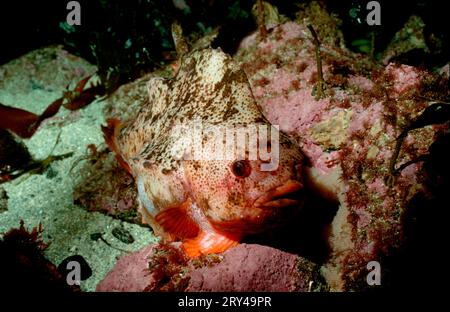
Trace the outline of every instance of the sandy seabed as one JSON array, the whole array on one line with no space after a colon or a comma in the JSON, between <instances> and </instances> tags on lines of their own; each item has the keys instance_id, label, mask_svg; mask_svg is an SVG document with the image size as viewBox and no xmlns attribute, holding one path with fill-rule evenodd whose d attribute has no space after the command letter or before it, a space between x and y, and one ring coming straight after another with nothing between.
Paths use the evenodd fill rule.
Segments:
<instances>
[{"instance_id":1,"label":"sandy seabed","mask_svg":"<svg viewBox=\"0 0 450 312\"><path fill-rule=\"evenodd\" d=\"M0 234L19 226L20 220L24 221L26 228L30 229L42 223L43 229L43 241L51 244L45 251L46 258L57 265L69 256L77 254L84 257L92 269L92 276L80 284L83 291L94 291L97 284L115 264L118 258L126 253L108 246L101 240L93 241L90 236L95 233L103 233L105 240L115 247L133 252L157 240L150 229L118 220L97 212L88 212L82 207L75 205L73 199L73 189L80 174L81 165L74 166L87 152L86 148L88 144L104 145L100 126L104 121L103 111L105 103L100 98L83 109L72 112L62 108L56 116L44 122L31 139L23 140L34 159L43 159L50 155L58 155L73 152L72 156L52 163L49 169L42 174L25 175L1 185L7 193L8 199L7 210L0 213ZM76 82L95 71L95 67L87 62L64 51L59 47L51 47L34 51L0 67L0 104L21 108L36 113L41 113L52 102L61 96L65 85ZM132 234L135 241L131 244L125 244L113 236L111 230L118 226L122 226ZM60 138L55 146L59 134Z\"/></svg>"}]
</instances>

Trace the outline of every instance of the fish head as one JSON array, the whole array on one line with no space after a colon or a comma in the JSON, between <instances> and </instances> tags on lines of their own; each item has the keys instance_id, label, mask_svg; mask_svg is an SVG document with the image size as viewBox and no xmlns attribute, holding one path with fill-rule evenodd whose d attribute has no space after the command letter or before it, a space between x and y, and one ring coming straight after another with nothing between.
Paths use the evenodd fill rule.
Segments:
<instances>
[{"instance_id":1,"label":"fish head","mask_svg":"<svg viewBox=\"0 0 450 312\"><path fill-rule=\"evenodd\" d=\"M267 229L284 223L292 217L303 205L303 187L302 166L303 156L296 145L274 127L267 125L259 125L261 130L267 126L271 128L270 138L258 136L256 140L252 140L249 135L245 141L245 150L234 146L234 157L222 157L226 159L213 159L208 157L218 152L207 148L203 150L204 154L202 160L187 160L185 166L185 172L187 176L189 185L189 191L209 222L216 230L242 235L261 232ZM251 141L257 146L255 153L251 151L252 146ZM239 142L236 135L234 142Z\"/></svg>"}]
</instances>

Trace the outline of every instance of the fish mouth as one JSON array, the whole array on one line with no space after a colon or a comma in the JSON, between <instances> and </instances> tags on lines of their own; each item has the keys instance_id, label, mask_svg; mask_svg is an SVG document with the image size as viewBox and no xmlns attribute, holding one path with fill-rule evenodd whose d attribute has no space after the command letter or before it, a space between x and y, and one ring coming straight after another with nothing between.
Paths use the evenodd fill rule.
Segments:
<instances>
[{"instance_id":1,"label":"fish mouth","mask_svg":"<svg viewBox=\"0 0 450 312\"><path fill-rule=\"evenodd\" d=\"M297 206L301 204L301 200L299 198L299 191L303 189L303 184L298 181L294 180L289 180L281 186L276 187L260 197L254 202L254 206L258 208L277 208Z\"/></svg>"}]
</instances>

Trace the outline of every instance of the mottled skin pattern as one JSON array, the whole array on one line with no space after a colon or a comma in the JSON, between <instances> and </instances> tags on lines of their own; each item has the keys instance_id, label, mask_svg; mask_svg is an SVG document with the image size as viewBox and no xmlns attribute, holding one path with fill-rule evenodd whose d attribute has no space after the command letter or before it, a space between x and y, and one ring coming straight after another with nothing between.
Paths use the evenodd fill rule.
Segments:
<instances>
[{"instance_id":1,"label":"mottled skin pattern","mask_svg":"<svg viewBox=\"0 0 450 312\"><path fill-rule=\"evenodd\" d=\"M218 229L243 235L248 233L261 231L279 220L278 215L282 215L287 211L286 207L278 208L262 208L254 206L254 201L289 180L302 181L301 173L296 166L302 162L302 156L297 147L284 135L280 135L279 165L277 170L264 172L260 170L261 160L250 160L251 174L244 178L235 176L230 168L234 161L226 160L180 160L173 156L171 151L176 140L189 138L190 133L183 133L174 138L172 131L175 126L201 119L205 123L224 126L245 126L251 124L269 125L254 100L245 73L222 50L204 49L187 54L182 58L180 67L175 77L171 79L153 78L148 83L149 101L144 104L136 118L123 125L116 138L117 147L122 156L129 165L138 185L143 214L157 234L170 239L175 237L165 232L155 220L156 215L167 208L176 206L187 202L191 208L188 212L204 231L214 231ZM149 202L154 203L154 210L148 208ZM208 140L206 134L203 139Z\"/></svg>"}]
</instances>

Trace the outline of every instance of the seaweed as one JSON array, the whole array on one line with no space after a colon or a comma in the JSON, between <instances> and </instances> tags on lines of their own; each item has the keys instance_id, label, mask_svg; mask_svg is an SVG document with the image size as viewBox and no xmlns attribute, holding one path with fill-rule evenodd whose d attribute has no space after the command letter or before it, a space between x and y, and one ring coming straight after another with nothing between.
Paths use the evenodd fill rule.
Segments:
<instances>
[{"instance_id":1,"label":"seaweed","mask_svg":"<svg viewBox=\"0 0 450 312\"><path fill-rule=\"evenodd\" d=\"M157 285L152 285L146 288L145 291L183 291L187 286L189 280L185 275L188 261L183 252L172 246L167 244L160 244L149 260L148 265L148 270L152 273Z\"/></svg>"},{"instance_id":2,"label":"seaweed","mask_svg":"<svg viewBox=\"0 0 450 312\"><path fill-rule=\"evenodd\" d=\"M63 102L64 101L60 98L51 103L41 115L38 115L25 110L4 105L0 103L0 129L8 130L23 138L30 138L36 131L44 120L49 118L55 115L59 110Z\"/></svg>"},{"instance_id":3,"label":"seaweed","mask_svg":"<svg viewBox=\"0 0 450 312\"><path fill-rule=\"evenodd\" d=\"M3 238L0 242L0 271L2 278L2 287L6 287L8 291L15 290L25 293L45 290L55 292L65 292L80 291L79 286L69 286L64 277L57 269L55 265L45 258L43 251L49 246L42 241L42 225L33 228L31 232L26 230L22 220L19 228L12 229L4 234Z\"/></svg>"},{"instance_id":4,"label":"seaweed","mask_svg":"<svg viewBox=\"0 0 450 312\"><path fill-rule=\"evenodd\" d=\"M262 0L258 0L257 3L257 20L259 32L259 34L262 40L265 40L267 36L267 29L265 23L264 3L263 2Z\"/></svg>"},{"instance_id":5,"label":"seaweed","mask_svg":"<svg viewBox=\"0 0 450 312\"><path fill-rule=\"evenodd\" d=\"M410 131L416 129L435 124L441 124L450 121L450 104L446 103L433 103L424 110L415 120L411 122L405 127L397 138L395 148L392 156L389 163L389 174L386 180L386 184L389 186L392 186L395 180L395 176L399 174L403 169L412 164L423 160L427 158L426 156L421 156L414 160L407 162L396 169L395 166L402 146L405 139Z\"/></svg>"},{"instance_id":6,"label":"seaweed","mask_svg":"<svg viewBox=\"0 0 450 312\"><path fill-rule=\"evenodd\" d=\"M315 47L315 51L317 70L317 81L313 89L313 95L315 96L316 100L319 100L325 97L326 84L323 77L322 62L320 51L321 42L319 40L317 34L312 26L313 25L309 25L307 26L311 33L313 37L313 42Z\"/></svg>"},{"instance_id":7,"label":"seaweed","mask_svg":"<svg viewBox=\"0 0 450 312\"><path fill-rule=\"evenodd\" d=\"M13 180L25 174L41 174L47 171L53 162L64 159L73 155L72 152L60 155L50 155L46 158L42 160L34 160L23 143L15 140L11 134L7 131L0 129L0 184ZM58 136L55 147L59 140L59 136Z\"/></svg>"},{"instance_id":8,"label":"seaweed","mask_svg":"<svg viewBox=\"0 0 450 312\"><path fill-rule=\"evenodd\" d=\"M103 96L106 91L103 85L98 83L86 89L83 89L87 83L93 76L88 76L78 82L74 90L66 90L61 98L64 102L63 106L69 110L76 110L84 107L94 101L98 95Z\"/></svg>"},{"instance_id":9,"label":"seaweed","mask_svg":"<svg viewBox=\"0 0 450 312\"><path fill-rule=\"evenodd\" d=\"M44 120L52 117L57 114L61 106L63 106L67 109L72 110L77 110L89 104L95 99L97 95L103 95L105 91L104 87L99 84L93 86L85 90L83 89L91 76L88 76L77 83L75 90L66 90L61 97L49 104L42 114L38 115L23 109L8 106L0 103L0 130L8 130L25 139L31 138Z\"/></svg>"},{"instance_id":10,"label":"seaweed","mask_svg":"<svg viewBox=\"0 0 450 312\"><path fill-rule=\"evenodd\" d=\"M104 243L108 246L119 251L125 252L127 253L131 252L131 251L119 248L120 247L116 247L111 244L103 237L104 233L93 233L90 235L90 239L94 241L100 241Z\"/></svg>"}]
</instances>

